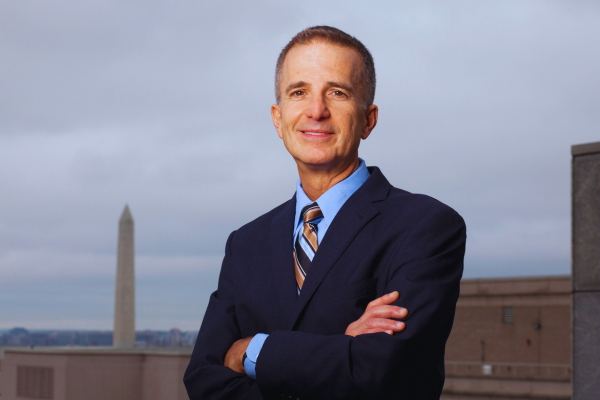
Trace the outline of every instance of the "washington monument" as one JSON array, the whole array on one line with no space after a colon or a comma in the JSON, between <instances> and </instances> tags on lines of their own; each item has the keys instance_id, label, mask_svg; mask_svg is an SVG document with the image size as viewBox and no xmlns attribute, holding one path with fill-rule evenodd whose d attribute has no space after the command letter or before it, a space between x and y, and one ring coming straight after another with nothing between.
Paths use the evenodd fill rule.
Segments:
<instances>
[{"instance_id":1,"label":"washington monument","mask_svg":"<svg viewBox=\"0 0 600 400\"><path fill-rule=\"evenodd\" d=\"M135 299L134 246L134 222L128 206L126 205L119 222L116 287L113 340L113 347L134 347L135 343Z\"/></svg>"}]
</instances>

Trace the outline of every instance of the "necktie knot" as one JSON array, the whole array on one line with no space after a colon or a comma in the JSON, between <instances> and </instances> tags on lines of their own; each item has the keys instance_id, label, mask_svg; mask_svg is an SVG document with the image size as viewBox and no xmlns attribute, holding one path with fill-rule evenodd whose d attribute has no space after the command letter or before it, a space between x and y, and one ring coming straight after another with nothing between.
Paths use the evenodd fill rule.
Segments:
<instances>
[{"instance_id":1,"label":"necktie knot","mask_svg":"<svg viewBox=\"0 0 600 400\"><path fill-rule=\"evenodd\" d=\"M304 223L310 223L324 217L323 216L322 211L316 202L311 203L313 204L308 205L303 208L302 213Z\"/></svg>"}]
</instances>

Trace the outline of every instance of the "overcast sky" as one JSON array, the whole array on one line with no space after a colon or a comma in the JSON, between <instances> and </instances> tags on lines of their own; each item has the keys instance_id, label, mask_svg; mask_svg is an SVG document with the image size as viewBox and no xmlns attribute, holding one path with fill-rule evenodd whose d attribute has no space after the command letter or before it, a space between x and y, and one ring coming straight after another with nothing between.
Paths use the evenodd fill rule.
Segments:
<instances>
[{"instance_id":1,"label":"overcast sky","mask_svg":"<svg viewBox=\"0 0 600 400\"><path fill-rule=\"evenodd\" d=\"M379 106L380 123L359 151L368 164L378 166L394 186L435 197L457 210L466 220L468 231L465 278L563 274L570 273L570 145L600 140L600 4L596 1L299 1L172 1L168 2L4 0L0 2L0 328L112 329L118 219L126 203L130 206L136 228L137 329L198 329L209 297L215 286L228 233L292 197L298 172L270 122L274 66L279 51L295 33L310 25L333 25L359 38L374 55L378 81L375 103Z\"/></svg>"}]
</instances>

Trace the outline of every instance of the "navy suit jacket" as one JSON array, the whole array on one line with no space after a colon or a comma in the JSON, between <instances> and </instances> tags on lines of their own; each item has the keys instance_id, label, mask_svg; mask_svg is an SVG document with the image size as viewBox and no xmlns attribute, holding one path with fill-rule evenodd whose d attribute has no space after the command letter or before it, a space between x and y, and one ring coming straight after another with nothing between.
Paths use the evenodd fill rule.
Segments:
<instances>
[{"instance_id":1,"label":"navy suit jacket","mask_svg":"<svg viewBox=\"0 0 600 400\"><path fill-rule=\"evenodd\" d=\"M438 399L444 383L444 348L452 326L463 266L466 236L465 222L453 209L430 197L411 193L392 187L377 167L369 167L370 177L344 204L330 225L311 264L301 294L297 294L292 255L292 240L295 210L295 197L232 233L228 238L217 291L212 294L184 380L190 399L269 399L294 398L314 400L351 399ZM347 326L363 314L369 302L396 289L401 295L395 304L408 310L405 330L393 335L378 333L352 337L344 334ZM259 333L269 333L257 360L255 380L223 366L225 354L235 341Z\"/></svg>"}]
</instances>

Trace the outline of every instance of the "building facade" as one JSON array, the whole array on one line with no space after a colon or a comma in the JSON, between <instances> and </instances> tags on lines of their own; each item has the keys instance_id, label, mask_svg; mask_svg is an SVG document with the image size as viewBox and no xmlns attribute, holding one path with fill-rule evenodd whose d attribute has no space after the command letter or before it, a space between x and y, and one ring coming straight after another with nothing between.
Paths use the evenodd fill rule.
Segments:
<instances>
[{"instance_id":1,"label":"building facade","mask_svg":"<svg viewBox=\"0 0 600 400\"><path fill-rule=\"evenodd\" d=\"M452 332L447 343L445 360L446 378L442 399L478 399L544 399L565 400L571 398L571 276L553 276L548 277L479 279L463 280Z\"/></svg>"},{"instance_id":2,"label":"building facade","mask_svg":"<svg viewBox=\"0 0 600 400\"><path fill-rule=\"evenodd\" d=\"M183 400L188 399L182 378L190 357L191 349L153 349L149 350L104 348L60 348L16 349L4 351L4 361L2 367L2 400L36 399L55 400Z\"/></svg>"}]
</instances>

